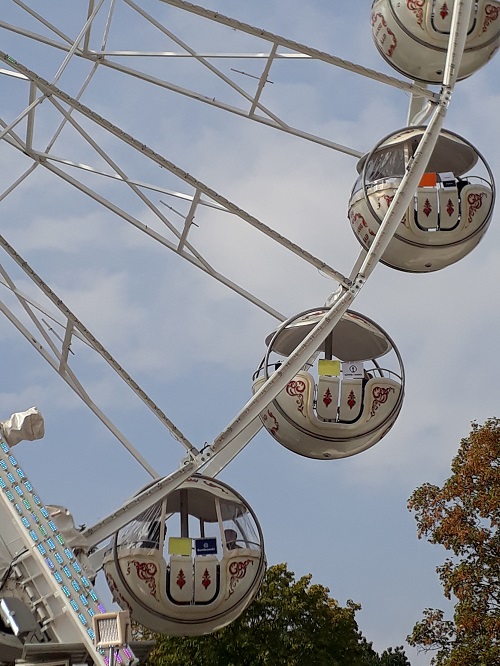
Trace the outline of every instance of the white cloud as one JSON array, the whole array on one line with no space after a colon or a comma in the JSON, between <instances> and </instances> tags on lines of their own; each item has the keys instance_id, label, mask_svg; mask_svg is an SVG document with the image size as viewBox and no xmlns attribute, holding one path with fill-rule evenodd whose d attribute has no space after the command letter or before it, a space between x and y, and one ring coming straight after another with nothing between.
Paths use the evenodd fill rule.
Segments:
<instances>
[{"instance_id":1,"label":"white cloud","mask_svg":"<svg viewBox=\"0 0 500 666\"><path fill-rule=\"evenodd\" d=\"M472 419L493 416L497 407L496 355L498 320L495 287L498 281L498 212L479 247L460 263L434 275L407 275L379 266L352 307L375 319L394 339L404 358L407 380L403 411L389 435L370 451L349 460L323 464L295 457L262 433L229 467L225 477L247 496L263 519L271 557L288 558L301 574L315 566L315 579L332 587L332 596L352 596L365 604L362 625L378 649L402 643L425 602L422 597L436 595L433 566L417 546L404 503L413 488L427 479L439 483L448 473L449 463ZM5 215L4 233L81 320L197 444L210 440L250 396L251 374L264 352L264 338L276 324L275 320L39 167L33 176L0 204ZM349 273L359 250L347 220L348 195L356 175L356 159L143 84L127 85L125 77L105 73L85 94L86 102L242 208L339 270ZM405 125L408 96L321 64L277 62L261 100L287 122L329 139L367 151L388 132ZM46 448L67 462L75 485L65 498L83 514L86 489L74 463L112 450L121 483L110 491L109 504L93 498L88 508L91 519L114 506L139 486L144 476L116 454L118 444L79 407L77 399L6 324L1 324L4 376L11 382L0 395L4 417L39 400L53 425ZM321 304L337 284L233 216L199 208L189 238L214 267L287 315ZM258 2L235 8L233 1L217 0L211 7L320 48L386 71L370 40L368 6L339 7L317 0L305 9L299 2ZM134 396L121 388L105 364L75 342L75 364L89 392L162 471L172 471L182 454L180 447L163 449L164 429L148 422ZM456 89L446 125L477 144L496 173L500 164L496 132L499 101L495 61ZM136 179L192 194L188 185L122 147L109 135L98 132L100 142ZM179 84L199 85L203 94L219 93L235 104L236 96L213 84L190 65L162 59L151 71L171 73ZM155 229L162 229L151 213L124 185L105 180L98 189ZM183 12L162 6L161 15L175 17L182 35L214 50L210 32L202 33L197 21ZM97 164L101 162L71 131L62 135L55 152ZM119 19L112 46L132 48L148 33L143 27L131 34L129 24ZM227 35L222 50L263 50L263 43L219 28L216 36ZM11 183L28 161L2 144L0 159ZM162 195L151 197L181 231L182 220L159 202L160 198L184 212L188 205ZM263 64L218 60L216 64L228 74L232 65L260 73ZM387 590L396 607L379 613L380 590ZM52 75L63 55L39 63ZM18 98L4 110L8 119L23 106ZM54 19L77 23L75 16L54 11ZM241 74L242 85L253 91L258 82ZM403 580L408 608L397 607ZM320 528L322 545L310 553L304 544L315 544ZM19 288L32 292L27 278L19 273ZM371 587L359 573L370 570L376 582ZM404 552L410 574L401 571L400 551ZM25 56L36 65L35 53L26 45ZM149 32L155 48L166 41ZM105 484L106 469L94 472ZM78 88L76 79L60 83Z\"/></svg>"}]
</instances>

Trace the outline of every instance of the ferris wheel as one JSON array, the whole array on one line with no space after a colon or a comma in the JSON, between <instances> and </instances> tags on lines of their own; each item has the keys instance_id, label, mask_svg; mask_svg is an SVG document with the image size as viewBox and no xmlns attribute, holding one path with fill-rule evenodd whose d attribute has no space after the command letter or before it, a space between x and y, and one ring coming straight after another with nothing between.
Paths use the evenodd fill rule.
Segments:
<instances>
[{"instance_id":1,"label":"ferris wheel","mask_svg":"<svg viewBox=\"0 0 500 666\"><path fill-rule=\"evenodd\" d=\"M0 25L6 46L0 52L3 107L0 119L4 172L0 202L9 215L30 198L33 215L40 197L76 216L60 192L71 192L84 225L93 226L101 211L124 226L102 231L96 257L113 262L114 233L130 245L132 262L147 242L165 263L176 261L170 278L199 270L273 320L248 383L250 397L214 439L195 445L181 430L83 320L57 287L45 281L36 253L14 225L11 234L29 248L28 260L7 233L0 236L5 262L0 263L3 314L118 440L149 480L132 498L94 524L78 531L68 508L43 504L11 450L19 441L43 436L43 422L36 408L3 421L0 515L9 528L0 538L1 564L0 615L9 635L0 634L12 659L57 655L57 645L82 645L70 657L75 661L84 653L100 665L118 660L131 664L135 657L124 636L116 643L99 640L97 618L109 619L93 584L98 572L103 572L115 602L134 619L153 631L174 635L202 635L225 626L241 614L256 595L265 570L264 536L256 514L239 492L217 478L262 428L286 449L315 460L334 460L360 454L380 441L394 425L403 406L405 375L402 354L382 324L351 306L379 263L409 274L431 273L452 265L471 253L487 232L495 203L495 182L486 158L465 138L443 127L456 82L471 76L492 58L500 42L500 3L495 0L413 1L374 0L371 12L371 32L381 59L396 75L380 72L184 0L84 0L70 10L55 2L41 14L35 1L12 0ZM165 125L173 99L205 107L209 123L216 113L322 148L356 161L357 176L345 196L345 207L357 248L346 271L344 255L333 266L276 225L245 209L207 173L186 172L176 154L190 153L190 143L176 140L177 124L168 134L150 121L150 109L163 109ZM359 77L410 97L406 126L376 138L368 152L307 130L283 115L272 88L283 74L282 65L296 67L317 64L350 78ZM169 456L171 473L161 473L107 415L87 386L92 383L87 367L77 359L80 350L103 361L178 443L179 456ZM249 259L249 233L277 248L282 256L328 279L329 288L299 312L282 312L257 290L232 277L231 264ZM250 257L253 272L265 270L266 254ZM154 327L154 312L145 312L144 328ZM215 249L221 268L204 251ZM188 39L198 25L196 45ZM186 122L187 133L200 130ZM216 164L217 146L210 146Z\"/></svg>"}]
</instances>

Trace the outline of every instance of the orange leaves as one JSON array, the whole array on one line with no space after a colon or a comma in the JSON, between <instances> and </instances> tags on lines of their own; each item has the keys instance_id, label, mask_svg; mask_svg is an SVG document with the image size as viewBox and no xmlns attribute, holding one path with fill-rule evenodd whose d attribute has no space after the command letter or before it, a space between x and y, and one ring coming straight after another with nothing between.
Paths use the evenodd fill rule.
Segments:
<instances>
[{"instance_id":1,"label":"orange leaves","mask_svg":"<svg viewBox=\"0 0 500 666\"><path fill-rule=\"evenodd\" d=\"M463 439L451 466L451 474L441 488L427 483L416 489L409 500L408 507L415 515L419 539L424 536L432 543L441 545L454 555L437 569L447 599L456 599L453 621L445 620L442 611L427 609L421 622L417 623L409 640L411 644L426 650L437 650L432 662L438 666L470 666L474 664L497 666L500 660L500 419L490 419L483 426L473 422L470 436Z\"/></svg>"}]
</instances>

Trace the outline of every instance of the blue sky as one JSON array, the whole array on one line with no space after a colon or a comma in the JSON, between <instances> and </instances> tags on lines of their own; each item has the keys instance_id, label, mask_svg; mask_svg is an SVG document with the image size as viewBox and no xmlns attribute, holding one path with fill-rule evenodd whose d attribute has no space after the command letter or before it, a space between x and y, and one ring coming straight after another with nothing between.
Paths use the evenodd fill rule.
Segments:
<instances>
[{"instance_id":1,"label":"blue sky","mask_svg":"<svg viewBox=\"0 0 500 666\"><path fill-rule=\"evenodd\" d=\"M434 569L445 557L444 551L417 540L414 520L405 507L410 493L423 482L441 483L448 475L450 462L472 421L498 415L497 364L498 314L495 286L499 278L497 212L486 236L470 256L437 274L407 275L379 265L352 307L377 321L396 342L405 363L407 383L403 411L391 432L373 449L350 459L324 463L294 456L262 431L221 476L247 499L262 524L269 563L285 562L299 576L309 572L343 604L350 598L362 604L358 624L377 650L402 644L425 607L447 607ZM251 396L251 376L264 354L264 340L276 321L48 171L39 168L1 203L2 233L198 448L211 441ZM356 176L356 159L108 70L98 73L82 97L83 102L248 212L346 274L359 253L346 216L349 193ZM80 523L90 524L114 510L149 479L146 474L4 317L0 321L2 352L1 419L36 404L45 416L46 436L41 442L20 444L17 454L44 502L67 505ZM285 60L274 64L261 101L289 124L364 152L388 133L405 126L409 95L321 63ZM202 210L190 237L217 269L287 316L322 304L337 285L233 216ZM258 0L248 3L211 0L212 9L352 61L391 74L370 40L370 2L344 3ZM73 363L93 399L162 475L174 471L185 451L99 359L82 345L75 344ZM469 79L457 85L445 126L469 139L483 154L496 174L500 170L498 119L500 103L497 59ZM267 43L206 22L157 1L139 3L193 48L203 52L260 52L269 50ZM78 116L79 121L134 178L187 193L186 185ZM109 46L115 49L180 50L118 1ZM235 105L236 96L190 61L150 59L147 70L180 85ZM3 50L50 81L55 76L65 54L2 29ZM152 227L158 224L143 204L118 183L79 172L78 176ZM9 123L26 107L26 83L2 75L1 119ZM103 161L67 126L54 147L55 154L100 167ZM43 11L69 35L76 37L86 12L56 1ZM252 92L263 63L231 59L215 63ZM32 162L2 141L0 161L5 188ZM60 118L45 100L35 126L35 146L45 148ZM90 64L72 61L57 85L74 96L89 70ZM3 6L3 21L48 34L12 1ZM19 288L41 302L43 298L7 257L1 257ZM186 211L186 204L157 193L153 198L180 210ZM413 664L429 664L429 657L406 648ZM165 206L161 209L179 226L181 218ZM129 58L129 67L145 63ZM0 297L12 301L4 288Z\"/></svg>"}]
</instances>

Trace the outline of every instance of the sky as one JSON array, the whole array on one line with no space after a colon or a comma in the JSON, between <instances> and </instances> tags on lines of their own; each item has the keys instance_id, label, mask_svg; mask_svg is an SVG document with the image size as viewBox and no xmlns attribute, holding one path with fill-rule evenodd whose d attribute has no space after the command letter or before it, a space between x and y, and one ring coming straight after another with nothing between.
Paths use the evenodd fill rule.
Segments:
<instances>
[{"instance_id":1,"label":"sky","mask_svg":"<svg viewBox=\"0 0 500 666\"><path fill-rule=\"evenodd\" d=\"M309 573L343 604L350 598L363 606L356 618L363 633L378 651L403 644L413 665L428 665L431 655L418 654L404 642L425 607L449 609L434 569L447 556L444 550L417 539L415 520L406 507L411 492L424 482L440 484L449 476L450 463L472 422L497 416L498 246L500 239L498 213L494 213L490 228L478 248L458 263L433 274L411 275L378 265L352 307L373 319L389 333L403 357L406 375L405 400L397 423L382 441L362 454L340 461L314 461L292 454L262 430L220 475L251 504L263 528L268 563L286 562L298 577ZM46 169L39 167L0 202L3 235L198 449L213 440L251 396L251 378L265 352L264 338L276 327L276 320ZM360 252L347 219L348 195L356 177L356 158L101 66L82 96L82 102L247 212L347 275ZM18 445L17 455L45 503L67 505L78 524L91 525L115 509L149 480L147 474L4 316L0 320L1 357L0 420L36 404L44 415L46 434L42 441ZM289 125L365 153L386 135L406 125L409 94L324 63L286 59L274 63L261 100ZM198 211L189 238L217 270L287 316L324 304L337 284L236 217L206 208ZM205 7L353 62L393 75L371 42L369 2L333 3L322 0L254 0L250 3L210 0ZM74 342L71 362L90 396L161 475L174 471L186 452L104 362L82 344ZM498 59L456 86L444 125L477 146L496 175L500 170ZM13 0L2 6L2 50L75 97L92 65L74 58L58 77L66 53L4 28L5 22L57 38ZM202 53L261 53L270 50L267 43L153 0L141 0L138 4L192 48ZM242 104L238 96L193 60L150 57L119 61L229 105ZM75 118L133 179L191 195L193 189L76 113ZM181 47L118 0L111 25L108 47L115 50L180 51ZM150 210L121 183L57 164L154 230L161 229ZM111 171L95 151L67 124L52 149L59 157ZM75 40L86 17L86 2L67 4L53 0L43 17ZM26 82L3 75L0 120L9 125L28 104ZM212 61L252 95L263 67L262 61L227 58ZM37 112L32 145L43 151L60 123L60 113L45 99ZM1 187L7 189L32 162L3 141L0 145ZM21 290L62 318L5 253L0 262ZM188 204L177 198L153 191L150 198L179 229ZM105 22L98 14L93 45L98 49ZM9 290L1 288L0 299L16 308Z\"/></svg>"}]
</instances>

